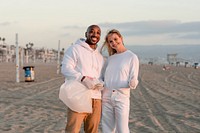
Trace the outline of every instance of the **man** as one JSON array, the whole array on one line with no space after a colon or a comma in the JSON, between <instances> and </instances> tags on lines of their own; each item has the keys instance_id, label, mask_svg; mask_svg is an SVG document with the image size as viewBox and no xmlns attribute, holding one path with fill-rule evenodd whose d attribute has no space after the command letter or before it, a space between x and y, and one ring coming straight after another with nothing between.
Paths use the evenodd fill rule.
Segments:
<instances>
[{"instance_id":1,"label":"man","mask_svg":"<svg viewBox=\"0 0 200 133\"><path fill-rule=\"evenodd\" d=\"M101 91L97 89L95 89L95 84L93 81L99 80L101 74L101 70L103 66L104 61L103 57L99 52L97 48L97 43L99 42L101 34L101 30L99 26L95 25L90 25L85 33L86 40L84 39L80 39L74 44L67 49L64 56L62 64L62 73L65 77L65 80L76 80L80 82L85 85L88 89L93 89L91 90L92 94L92 113L79 113L72 110L68 108L66 131L67 132L74 133L78 133L80 130L82 122L84 122L84 129L85 133L98 133L98 127L100 122L101 114Z\"/></svg>"}]
</instances>

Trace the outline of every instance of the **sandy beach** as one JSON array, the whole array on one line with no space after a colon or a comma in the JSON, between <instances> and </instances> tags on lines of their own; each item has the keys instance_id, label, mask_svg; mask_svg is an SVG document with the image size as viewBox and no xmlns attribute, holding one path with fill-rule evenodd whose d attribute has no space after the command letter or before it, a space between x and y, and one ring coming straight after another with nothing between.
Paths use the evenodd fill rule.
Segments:
<instances>
[{"instance_id":1,"label":"sandy beach","mask_svg":"<svg viewBox=\"0 0 200 133\"><path fill-rule=\"evenodd\" d=\"M131 105L129 125L131 133L200 133L200 69L186 68L183 66L176 67L172 66L170 70L163 70L161 65L140 65L140 83L136 90L131 90ZM35 82L24 82L24 70L20 67L20 83L16 83L15 70L15 63L0 63L0 133L63 133L65 128L66 112L67 108L58 98L59 89L64 80L63 75L55 73L57 69L56 63L39 63L31 64L35 66ZM101 133L101 125L98 130Z\"/></svg>"}]
</instances>

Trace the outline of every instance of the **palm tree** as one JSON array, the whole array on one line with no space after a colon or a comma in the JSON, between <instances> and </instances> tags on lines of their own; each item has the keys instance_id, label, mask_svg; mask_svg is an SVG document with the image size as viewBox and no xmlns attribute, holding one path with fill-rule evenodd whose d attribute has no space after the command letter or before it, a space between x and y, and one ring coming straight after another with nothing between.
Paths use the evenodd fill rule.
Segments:
<instances>
[{"instance_id":1,"label":"palm tree","mask_svg":"<svg viewBox=\"0 0 200 133\"><path fill-rule=\"evenodd\" d=\"M3 43L4 45L5 39L5 38L2 38Z\"/></svg>"},{"instance_id":2,"label":"palm tree","mask_svg":"<svg viewBox=\"0 0 200 133\"><path fill-rule=\"evenodd\" d=\"M28 42L30 43L26 44L27 49L30 50L31 50L34 45L35 44Z\"/></svg>"}]
</instances>

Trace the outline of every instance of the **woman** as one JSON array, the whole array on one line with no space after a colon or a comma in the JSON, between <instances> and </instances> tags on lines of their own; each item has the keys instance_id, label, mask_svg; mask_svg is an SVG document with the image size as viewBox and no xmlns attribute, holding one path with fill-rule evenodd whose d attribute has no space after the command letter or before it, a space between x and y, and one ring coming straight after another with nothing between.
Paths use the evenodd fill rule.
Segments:
<instances>
[{"instance_id":1,"label":"woman","mask_svg":"<svg viewBox=\"0 0 200 133\"><path fill-rule=\"evenodd\" d=\"M102 50L105 46L107 48L109 56L104 67L103 77L105 89L103 90L102 107L102 129L103 133L111 133L115 132L122 133L130 133L128 125L129 120L130 100L130 89L135 89L138 84L139 61L137 56L132 52L129 50L127 50L123 43L123 38L119 31L114 29L110 31L109 31L105 38L105 41L102 47Z\"/></svg>"}]
</instances>

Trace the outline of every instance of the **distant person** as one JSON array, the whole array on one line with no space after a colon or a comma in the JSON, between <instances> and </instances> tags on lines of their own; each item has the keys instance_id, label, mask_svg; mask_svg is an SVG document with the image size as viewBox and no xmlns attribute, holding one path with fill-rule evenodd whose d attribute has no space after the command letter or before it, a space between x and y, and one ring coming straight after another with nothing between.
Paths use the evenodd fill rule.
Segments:
<instances>
[{"instance_id":1,"label":"distant person","mask_svg":"<svg viewBox=\"0 0 200 133\"><path fill-rule=\"evenodd\" d=\"M104 73L104 87L102 101L102 129L103 133L111 133L115 132L120 133L130 133L128 124L129 120L130 100L130 89L134 89L137 87L138 83L139 61L137 56L132 52L125 47L123 42L123 38L119 31L115 29L113 29L106 34L104 45L103 43L102 49L107 48L109 56L105 64Z\"/></svg>"},{"instance_id":2,"label":"distant person","mask_svg":"<svg viewBox=\"0 0 200 133\"><path fill-rule=\"evenodd\" d=\"M104 62L103 56L102 56L97 48L97 43L99 42L101 34L101 30L99 26L97 25L90 25L85 33L85 35L86 39L80 39L77 41L67 49L64 55L62 66L61 70L66 79L64 80L76 80L80 82L85 85L88 89L94 88L95 84L94 84L93 80L99 80ZM84 121L84 129L85 133L98 133L98 127L100 122L101 114L101 92L102 91L94 89L96 90L91 90L92 92L92 107L93 112L91 113L78 113L68 108L67 120L66 131L68 133L79 133L82 124Z\"/></svg>"},{"instance_id":3,"label":"distant person","mask_svg":"<svg viewBox=\"0 0 200 133\"><path fill-rule=\"evenodd\" d=\"M168 66L164 65L163 68L163 70L170 70L170 66Z\"/></svg>"}]
</instances>

